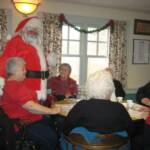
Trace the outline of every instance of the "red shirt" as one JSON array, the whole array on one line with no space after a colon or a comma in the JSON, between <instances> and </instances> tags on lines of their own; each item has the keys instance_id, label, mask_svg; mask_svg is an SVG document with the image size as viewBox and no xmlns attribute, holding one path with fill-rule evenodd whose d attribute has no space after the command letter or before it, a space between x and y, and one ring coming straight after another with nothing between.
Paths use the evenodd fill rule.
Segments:
<instances>
[{"instance_id":1,"label":"red shirt","mask_svg":"<svg viewBox=\"0 0 150 150\"><path fill-rule=\"evenodd\" d=\"M146 120L146 124L150 125L150 115L149 115Z\"/></svg>"},{"instance_id":2,"label":"red shirt","mask_svg":"<svg viewBox=\"0 0 150 150\"><path fill-rule=\"evenodd\" d=\"M1 98L2 107L5 113L12 119L16 119L27 120L33 122L37 121L42 119L42 115L33 114L22 107L25 103L31 100L32 100L38 103L35 92L30 90L24 86L24 81L20 81L10 80L12 81L7 81L4 88L4 93L2 97Z\"/></svg>"},{"instance_id":3,"label":"red shirt","mask_svg":"<svg viewBox=\"0 0 150 150\"><path fill-rule=\"evenodd\" d=\"M60 76L56 77L52 77L51 79L49 79L48 83L48 87L52 90L52 94L55 95L67 95L65 94L69 93L73 96L77 95L77 86L76 81L70 78L69 78L66 80L61 80Z\"/></svg>"}]
</instances>

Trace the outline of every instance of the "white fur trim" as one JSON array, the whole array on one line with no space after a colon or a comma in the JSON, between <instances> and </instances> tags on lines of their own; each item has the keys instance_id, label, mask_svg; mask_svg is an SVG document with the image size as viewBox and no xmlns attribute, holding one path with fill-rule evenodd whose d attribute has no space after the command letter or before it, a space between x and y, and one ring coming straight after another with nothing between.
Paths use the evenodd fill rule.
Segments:
<instances>
[{"instance_id":1,"label":"white fur trim","mask_svg":"<svg viewBox=\"0 0 150 150\"><path fill-rule=\"evenodd\" d=\"M3 88L5 84L5 79L2 77L0 77L0 88Z\"/></svg>"},{"instance_id":2,"label":"white fur trim","mask_svg":"<svg viewBox=\"0 0 150 150\"><path fill-rule=\"evenodd\" d=\"M3 94L3 88L5 84L5 79L2 77L0 77L0 96L4 95Z\"/></svg>"},{"instance_id":3,"label":"white fur trim","mask_svg":"<svg viewBox=\"0 0 150 150\"><path fill-rule=\"evenodd\" d=\"M36 91L38 100L40 100L42 96L40 95L42 95L41 91Z\"/></svg>"},{"instance_id":4,"label":"white fur trim","mask_svg":"<svg viewBox=\"0 0 150 150\"><path fill-rule=\"evenodd\" d=\"M43 47L37 44L36 45L34 44L32 45L36 48L38 56L39 56L40 65L41 67L41 71L46 71L47 69L45 56L43 51ZM41 79L41 86L40 91L36 92L39 93L38 99L40 100L44 100L42 101L46 100L47 94L47 89L46 91L47 87L47 79Z\"/></svg>"},{"instance_id":5,"label":"white fur trim","mask_svg":"<svg viewBox=\"0 0 150 150\"><path fill-rule=\"evenodd\" d=\"M42 96L41 100L44 101L46 100L47 96L47 79L43 79L45 80L41 79L41 88Z\"/></svg>"},{"instance_id":6,"label":"white fur trim","mask_svg":"<svg viewBox=\"0 0 150 150\"><path fill-rule=\"evenodd\" d=\"M47 91L45 90L41 91L36 91L38 100L43 101L45 101L47 97Z\"/></svg>"}]
</instances>

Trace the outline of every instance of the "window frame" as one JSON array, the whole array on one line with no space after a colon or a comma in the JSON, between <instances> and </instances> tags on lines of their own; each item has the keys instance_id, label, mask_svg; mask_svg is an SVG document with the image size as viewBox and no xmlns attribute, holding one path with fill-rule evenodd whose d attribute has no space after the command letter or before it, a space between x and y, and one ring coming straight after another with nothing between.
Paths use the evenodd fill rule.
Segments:
<instances>
[{"instance_id":1,"label":"window frame","mask_svg":"<svg viewBox=\"0 0 150 150\"><path fill-rule=\"evenodd\" d=\"M109 47L108 49L107 56L98 56L98 52L97 51L97 55L87 55L87 44L88 42L87 35L86 33L86 37L84 33L81 33L80 36L80 42L79 51L79 55L71 54L67 55L69 54L63 54L60 56L65 57L79 57L80 61L79 64L80 62L79 71L79 85L84 86L86 82L87 78L88 64L87 65L88 61L88 58L106 58L106 60L109 56ZM75 21L79 19L77 19L73 20L73 18L69 18L70 22L71 22L77 26L79 26L81 28L87 29L85 28L89 27L93 28L92 27L96 28L97 26L97 28L103 25L103 23L104 25L103 20L101 25L98 24L100 23L94 24L93 25L93 21L88 21L91 22L87 24L84 22L83 24L84 19L79 20L81 21ZM101 41L97 39L96 44L101 43ZM72 38L70 41L68 37L67 42L72 41ZM69 48L70 47L67 47L67 52ZM105 20L105 22L108 22L108 20ZM109 40L108 43L110 42ZM68 34L70 34L69 32ZM110 31L109 32L110 34ZM69 38L69 35L68 36ZM109 36L110 38L110 35ZM62 40L63 42L63 39Z\"/></svg>"}]
</instances>

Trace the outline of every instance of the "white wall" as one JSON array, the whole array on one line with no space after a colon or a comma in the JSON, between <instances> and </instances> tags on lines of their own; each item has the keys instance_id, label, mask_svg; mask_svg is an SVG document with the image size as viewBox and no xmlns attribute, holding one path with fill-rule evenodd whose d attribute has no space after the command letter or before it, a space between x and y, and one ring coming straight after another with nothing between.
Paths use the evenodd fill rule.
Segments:
<instances>
[{"instance_id":1,"label":"white wall","mask_svg":"<svg viewBox=\"0 0 150 150\"><path fill-rule=\"evenodd\" d=\"M42 3L38 9L39 12L44 11L44 12L57 13L63 13L67 15L83 16L100 19L98 18L111 19L115 19L127 21L128 26L127 31L127 66L128 75L127 80L127 90L135 90L140 86L144 84L150 80L150 64L144 65L138 65L132 64L133 43L133 39L149 39L150 41L150 36L133 35L133 31L134 19L143 19L150 20L150 13L146 13L131 11L123 10L98 7L89 6L72 4L68 3L64 3L49 2L49 0L43 0ZM14 31L17 25L24 17L16 11L12 5L12 4L11 0L0 0L0 8L9 8L11 12L10 14L12 18L11 24L13 26L9 28L12 30L8 32ZM33 14L34 15L37 13Z\"/></svg>"}]
</instances>

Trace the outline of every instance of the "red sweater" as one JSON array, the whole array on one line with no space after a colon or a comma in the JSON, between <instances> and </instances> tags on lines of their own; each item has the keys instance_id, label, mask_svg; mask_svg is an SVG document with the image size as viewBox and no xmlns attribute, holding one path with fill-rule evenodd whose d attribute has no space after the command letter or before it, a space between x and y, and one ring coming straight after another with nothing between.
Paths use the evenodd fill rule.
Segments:
<instances>
[{"instance_id":1,"label":"red sweater","mask_svg":"<svg viewBox=\"0 0 150 150\"><path fill-rule=\"evenodd\" d=\"M56 96L59 95L67 95L65 94L69 93L73 96L76 96L77 94L77 86L76 81L70 78L69 78L66 80L61 80L60 76L56 76L58 77L51 77L53 78L49 79L48 84L48 89L49 87L52 91L52 95Z\"/></svg>"}]
</instances>

